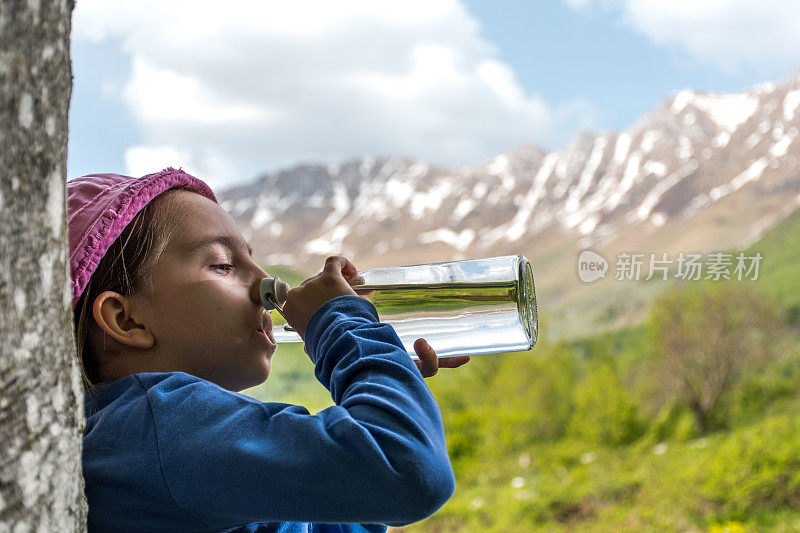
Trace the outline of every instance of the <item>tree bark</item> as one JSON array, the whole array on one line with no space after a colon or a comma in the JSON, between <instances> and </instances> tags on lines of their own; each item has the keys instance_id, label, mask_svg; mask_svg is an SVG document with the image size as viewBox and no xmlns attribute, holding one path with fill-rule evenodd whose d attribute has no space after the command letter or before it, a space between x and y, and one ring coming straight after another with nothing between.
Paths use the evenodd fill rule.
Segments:
<instances>
[{"instance_id":1,"label":"tree bark","mask_svg":"<svg viewBox=\"0 0 800 533\"><path fill-rule=\"evenodd\" d=\"M73 1L69 0L0 0L0 531L83 531L86 527L86 509L81 471L81 441L83 426L83 391L73 338L66 215L66 168L68 109L71 92L69 37Z\"/></svg>"}]
</instances>

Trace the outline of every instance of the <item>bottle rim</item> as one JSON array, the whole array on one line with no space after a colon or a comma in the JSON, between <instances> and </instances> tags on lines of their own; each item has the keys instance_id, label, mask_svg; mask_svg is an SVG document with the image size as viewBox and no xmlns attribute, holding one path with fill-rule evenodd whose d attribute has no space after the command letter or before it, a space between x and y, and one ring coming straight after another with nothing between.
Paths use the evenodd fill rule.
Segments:
<instances>
[{"instance_id":1,"label":"bottle rim","mask_svg":"<svg viewBox=\"0 0 800 533\"><path fill-rule=\"evenodd\" d=\"M533 275L532 265L524 255L517 255L517 305L522 325L529 342L529 349L533 347L538 338L538 312Z\"/></svg>"}]
</instances>

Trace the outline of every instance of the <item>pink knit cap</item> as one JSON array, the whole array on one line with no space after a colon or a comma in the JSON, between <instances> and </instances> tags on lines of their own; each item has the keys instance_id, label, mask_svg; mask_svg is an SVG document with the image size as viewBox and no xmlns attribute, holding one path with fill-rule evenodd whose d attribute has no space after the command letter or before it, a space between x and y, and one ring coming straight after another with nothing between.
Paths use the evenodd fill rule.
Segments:
<instances>
[{"instance_id":1,"label":"pink knit cap","mask_svg":"<svg viewBox=\"0 0 800 533\"><path fill-rule=\"evenodd\" d=\"M69 243L72 290L72 303L73 309L102 258L112 244L122 233L138 212L157 196L170 188L185 187L217 202L215 195L204 182L182 171L171 167L162 171L137 178L115 174L92 174L67 182Z\"/></svg>"}]
</instances>

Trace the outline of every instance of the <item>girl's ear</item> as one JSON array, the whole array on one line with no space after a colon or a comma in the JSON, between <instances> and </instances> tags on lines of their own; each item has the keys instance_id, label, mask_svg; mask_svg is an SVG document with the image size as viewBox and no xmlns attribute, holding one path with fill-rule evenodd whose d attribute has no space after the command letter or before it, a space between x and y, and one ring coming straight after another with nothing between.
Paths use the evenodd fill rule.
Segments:
<instances>
[{"instance_id":1,"label":"girl's ear","mask_svg":"<svg viewBox=\"0 0 800 533\"><path fill-rule=\"evenodd\" d=\"M132 304L129 298L112 291L105 291L97 296L93 303L92 312L95 320L103 331L117 341L127 346L142 349L147 349L153 346L155 339L147 326L137 320L132 314Z\"/></svg>"}]
</instances>

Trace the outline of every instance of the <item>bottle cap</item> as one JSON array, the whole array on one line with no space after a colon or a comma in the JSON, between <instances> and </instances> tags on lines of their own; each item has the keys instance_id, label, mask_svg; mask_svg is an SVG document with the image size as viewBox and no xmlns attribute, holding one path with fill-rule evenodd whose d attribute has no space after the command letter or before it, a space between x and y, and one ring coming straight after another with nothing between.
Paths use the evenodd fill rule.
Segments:
<instances>
[{"instance_id":1,"label":"bottle cap","mask_svg":"<svg viewBox=\"0 0 800 533\"><path fill-rule=\"evenodd\" d=\"M262 304L267 310L270 310L283 305L287 298L287 294L290 289L289 285L283 282L277 276L273 278L265 278L260 281L260 293Z\"/></svg>"}]
</instances>

